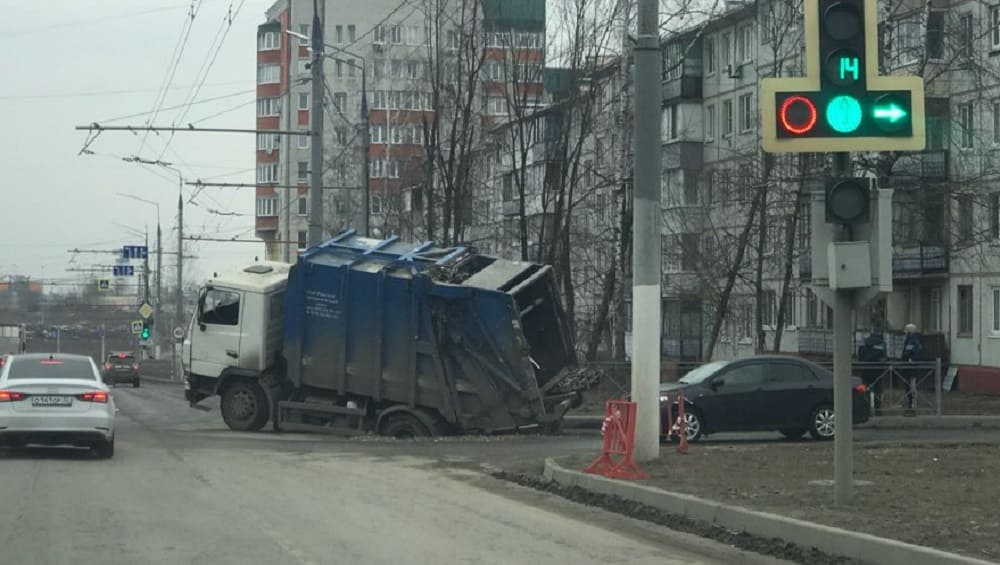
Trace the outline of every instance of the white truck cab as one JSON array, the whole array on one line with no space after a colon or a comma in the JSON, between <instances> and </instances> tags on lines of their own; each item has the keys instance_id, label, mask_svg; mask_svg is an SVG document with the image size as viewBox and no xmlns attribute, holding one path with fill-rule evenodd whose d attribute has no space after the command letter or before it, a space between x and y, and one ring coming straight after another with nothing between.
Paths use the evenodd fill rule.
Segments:
<instances>
[{"instance_id":1,"label":"white truck cab","mask_svg":"<svg viewBox=\"0 0 1000 565\"><path fill-rule=\"evenodd\" d=\"M183 343L182 359L189 402L194 402L217 393L227 374L260 374L271 366L281 346L284 326L284 293L291 265L278 262L258 262L237 271L217 274L200 289L197 308Z\"/></svg>"}]
</instances>

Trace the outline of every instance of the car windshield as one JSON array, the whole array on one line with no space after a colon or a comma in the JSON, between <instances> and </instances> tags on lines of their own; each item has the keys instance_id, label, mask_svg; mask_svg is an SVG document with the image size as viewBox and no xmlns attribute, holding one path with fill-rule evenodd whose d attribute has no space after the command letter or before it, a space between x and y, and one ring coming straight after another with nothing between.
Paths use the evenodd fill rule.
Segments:
<instances>
[{"instance_id":1,"label":"car windshield","mask_svg":"<svg viewBox=\"0 0 1000 565\"><path fill-rule=\"evenodd\" d=\"M25 379L68 379L95 380L93 369L89 359L81 358L40 358L19 359L15 358L10 364L7 376L8 380Z\"/></svg>"},{"instance_id":2,"label":"car windshield","mask_svg":"<svg viewBox=\"0 0 1000 565\"><path fill-rule=\"evenodd\" d=\"M697 384L702 382L711 376L728 363L728 361L716 361L701 366L688 373L677 382L685 384Z\"/></svg>"}]
</instances>

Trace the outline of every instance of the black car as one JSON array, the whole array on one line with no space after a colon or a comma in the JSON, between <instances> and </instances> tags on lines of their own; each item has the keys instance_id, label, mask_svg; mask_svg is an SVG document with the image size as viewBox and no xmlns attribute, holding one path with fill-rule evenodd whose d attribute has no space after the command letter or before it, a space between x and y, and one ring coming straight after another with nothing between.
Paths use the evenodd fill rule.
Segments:
<instances>
[{"instance_id":1,"label":"black car","mask_svg":"<svg viewBox=\"0 0 1000 565\"><path fill-rule=\"evenodd\" d=\"M828 440L834 437L833 376L830 371L805 359L785 356L757 356L735 360L711 362L694 369L675 383L661 383L660 403L666 427L668 408L676 417L678 392L683 390L688 441L695 441L707 434L728 431L779 431L789 439L799 438L808 431L816 440ZM866 422L871 417L867 390L860 379L852 376L853 419L855 424ZM665 427L664 439L671 434Z\"/></svg>"},{"instance_id":2,"label":"black car","mask_svg":"<svg viewBox=\"0 0 1000 565\"><path fill-rule=\"evenodd\" d=\"M124 351L122 352L112 352L106 359L102 372L102 380L109 386L113 386L118 383L123 382L131 383L133 387L140 387L140 365L133 352Z\"/></svg>"}]
</instances>

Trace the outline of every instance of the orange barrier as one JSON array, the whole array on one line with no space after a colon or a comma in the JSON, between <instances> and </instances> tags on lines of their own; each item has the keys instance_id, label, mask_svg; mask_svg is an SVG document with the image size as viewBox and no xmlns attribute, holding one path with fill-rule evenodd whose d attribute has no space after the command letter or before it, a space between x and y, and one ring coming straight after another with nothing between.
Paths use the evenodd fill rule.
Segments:
<instances>
[{"instance_id":1,"label":"orange barrier","mask_svg":"<svg viewBox=\"0 0 1000 565\"><path fill-rule=\"evenodd\" d=\"M606 405L606 413L602 427L603 441L602 455L584 470L586 473L597 474L612 478L633 479L646 479L650 477L638 467L634 461L633 456L635 433L636 411L637 404L633 402L609 400Z\"/></svg>"}]
</instances>

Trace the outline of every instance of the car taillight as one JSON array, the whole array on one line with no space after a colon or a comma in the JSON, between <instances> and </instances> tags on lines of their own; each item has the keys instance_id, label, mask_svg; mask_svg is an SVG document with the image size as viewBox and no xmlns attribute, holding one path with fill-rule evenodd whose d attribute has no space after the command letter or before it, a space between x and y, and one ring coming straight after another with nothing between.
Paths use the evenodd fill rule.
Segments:
<instances>
[{"instance_id":1,"label":"car taillight","mask_svg":"<svg viewBox=\"0 0 1000 565\"><path fill-rule=\"evenodd\" d=\"M132 369L138 371L139 369L139 365L136 363L131 365Z\"/></svg>"},{"instance_id":2,"label":"car taillight","mask_svg":"<svg viewBox=\"0 0 1000 565\"><path fill-rule=\"evenodd\" d=\"M867 387L863 384L859 384L854 387L855 391L861 394L866 394L868 391Z\"/></svg>"},{"instance_id":3,"label":"car taillight","mask_svg":"<svg viewBox=\"0 0 1000 565\"><path fill-rule=\"evenodd\" d=\"M106 370L110 370L112 367L113 366L109 363L107 363L104 365L104 369Z\"/></svg>"},{"instance_id":4,"label":"car taillight","mask_svg":"<svg viewBox=\"0 0 1000 565\"><path fill-rule=\"evenodd\" d=\"M14 391L8 391L4 390L0 392L0 402L6 402L19 401L24 399L25 395L22 393Z\"/></svg>"},{"instance_id":5,"label":"car taillight","mask_svg":"<svg viewBox=\"0 0 1000 565\"><path fill-rule=\"evenodd\" d=\"M96 391L92 392L88 392L76 396L80 400L89 402L106 403L108 402L108 393L101 391Z\"/></svg>"}]
</instances>

